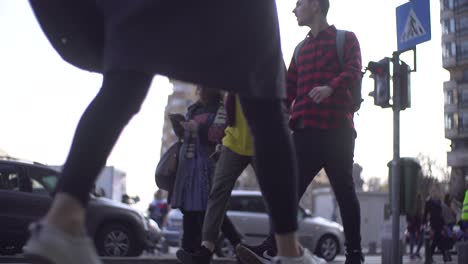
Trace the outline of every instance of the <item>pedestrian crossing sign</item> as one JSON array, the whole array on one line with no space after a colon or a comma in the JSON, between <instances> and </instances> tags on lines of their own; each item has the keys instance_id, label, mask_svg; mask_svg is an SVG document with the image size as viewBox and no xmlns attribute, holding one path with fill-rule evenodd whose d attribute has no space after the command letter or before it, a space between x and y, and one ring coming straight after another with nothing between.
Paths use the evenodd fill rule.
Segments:
<instances>
[{"instance_id":1,"label":"pedestrian crossing sign","mask_svg":"<svg viewBox=\"0 0 468 264\"><path fill-rule=\"evenodd\" d=\"M418 44L427 41L431 39L430 14L430 7L429 0L411 0L411 1L396 8L396 10L398 51L403 51L414 48Z\"/></svg>"}]
</instances>

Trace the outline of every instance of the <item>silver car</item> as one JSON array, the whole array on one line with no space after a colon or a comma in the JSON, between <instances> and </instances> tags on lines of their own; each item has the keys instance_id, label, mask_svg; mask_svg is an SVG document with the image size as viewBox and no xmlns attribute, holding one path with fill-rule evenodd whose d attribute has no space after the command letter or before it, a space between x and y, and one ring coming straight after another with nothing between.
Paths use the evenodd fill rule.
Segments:
<instances>
[{"instance_id":1,"label":"silver car","mask_svg":"<svg viewBox=\"0 0 468 264\"><path fill-rule=\"evenodd\" d=\"M230 203L227 214L242 236L246 244L253 245L260 244L268 236L270 228L268 216L263 198L259 191L254 191L234 190L231 195ZM299 222L298 237L302 245L318 255L329 261L333 260L337 254L342 253L344 248L344 238L343 227L339 224L321 217L312 216L307 210L300 207L298 218ZM172 210L168 215L167 225L162 230L163 234L166 238L166 241L170 240L174 245L179 243L182 231L182 215L179 210ZM221 244L218 245L221 255L227 256L231 255L233 251L225 240L220 240Z\"/></svg>"}]
</instances>

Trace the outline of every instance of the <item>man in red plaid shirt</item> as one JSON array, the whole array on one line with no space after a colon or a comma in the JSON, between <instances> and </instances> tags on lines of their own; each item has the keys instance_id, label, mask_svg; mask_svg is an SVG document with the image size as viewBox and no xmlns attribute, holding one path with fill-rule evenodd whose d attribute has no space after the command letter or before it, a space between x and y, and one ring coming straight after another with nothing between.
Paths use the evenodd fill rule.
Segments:
<instances>
[{"instance_id":1,"label":"man in red plaid shirt","mask_svg":"<svg viewBox=\"0 0 468 264\"><path fill-rule=\"evenodd\" d=\"M288 69L287 78L287 97L286 104L290 112L290 123L296 148L299 168L298 193L300 198L317 173L323 168L327 174L339 205L346 239L346 264L361 264L364 260L361 248L360 221L360 206L358 201L352 176L355 138L353 102L350 88L354 82L361 78L361 55L359 43L354 33L346 30L344 45L343 60L341 64L337 52L337 30L334 25L329 25L326 18L329 7L329 0L298 0L293 11L297 18L299 26L307 26L311 29L306 38L298 47ZM238 250L241 259L257 259L259 263L268 263L266 256L274 255L276 251L272 236L259 246L242 245L242 249Z\"/></svg>"}]
</instances>

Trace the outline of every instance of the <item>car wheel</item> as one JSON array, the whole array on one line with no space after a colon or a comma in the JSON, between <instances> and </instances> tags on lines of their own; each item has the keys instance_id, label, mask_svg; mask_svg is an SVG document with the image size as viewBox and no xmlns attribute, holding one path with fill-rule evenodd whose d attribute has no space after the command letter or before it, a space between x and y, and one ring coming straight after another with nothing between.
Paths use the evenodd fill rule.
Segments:
<instances>
[{"instance_id":1,"label":"car wheel","mask_svg":"<svg viewBox=\"0 0 468 264\"><path fill-rule=\"evenodd\" d=\"M124 225L120 224L112 224L108 225L104 225L97 233L95 242L99 255L104 256L113 256L117 257L130 256L137 256L141 254L143 250L143 246L137 241L136 236L131 229Z\"/></svg>"},{"instance_id":2,"label":"car wheel","mask_svg":"<svg viewBox=\"0 0 468 264\"><path fill-rule=\"evenodd\" d=\"M332 261L336 256L339 252L339 244L338 240L335 236L331 235L325 235L320 238L318 243L316 247L316 254L321 257L328 261Z\"/></svg>"}]
</instances>

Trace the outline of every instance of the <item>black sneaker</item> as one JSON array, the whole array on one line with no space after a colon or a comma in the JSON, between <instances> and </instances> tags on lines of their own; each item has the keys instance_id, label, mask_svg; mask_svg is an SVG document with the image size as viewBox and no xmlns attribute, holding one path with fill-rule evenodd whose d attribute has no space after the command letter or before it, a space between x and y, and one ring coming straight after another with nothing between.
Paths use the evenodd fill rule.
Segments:
<instances>
[{"instance_id":1,"label":"black sneaker","mask_svg":"<svg viewBox=\"0 0 468 264\"><path fill-rule=\"evenodd\" d=\"M203 246L201 246L196 252L192 253L190 253L182 249L177 250L176 255L177 258L181 263L186 264L210 264L213 253L207 248Z\"/></svg>"},{"instance_id":2,"label":"black sneaker","mask_svg":"<svg viewBox=\"0 0 468 264\"><path fill-rule=\"evenodd\" d=\"M364 257L361 251L359 250L353 250L355 251L347 252L346 253L346 259L345 264L360 264L364 263Z\"/></svg>"},{"instance_id":3,"label":"black sneaker","mask_svg":"<svg viewBox=\"0 0 468 264\"><path fill-rule=\"evenodd\" d=\"M267 243L263 243L257 246L251 246L240 243L236 248L236 252L238 256L242 263L249 264L270 264L273 258L276 254L271 246Z\"/></svg>"}]
</instances>

